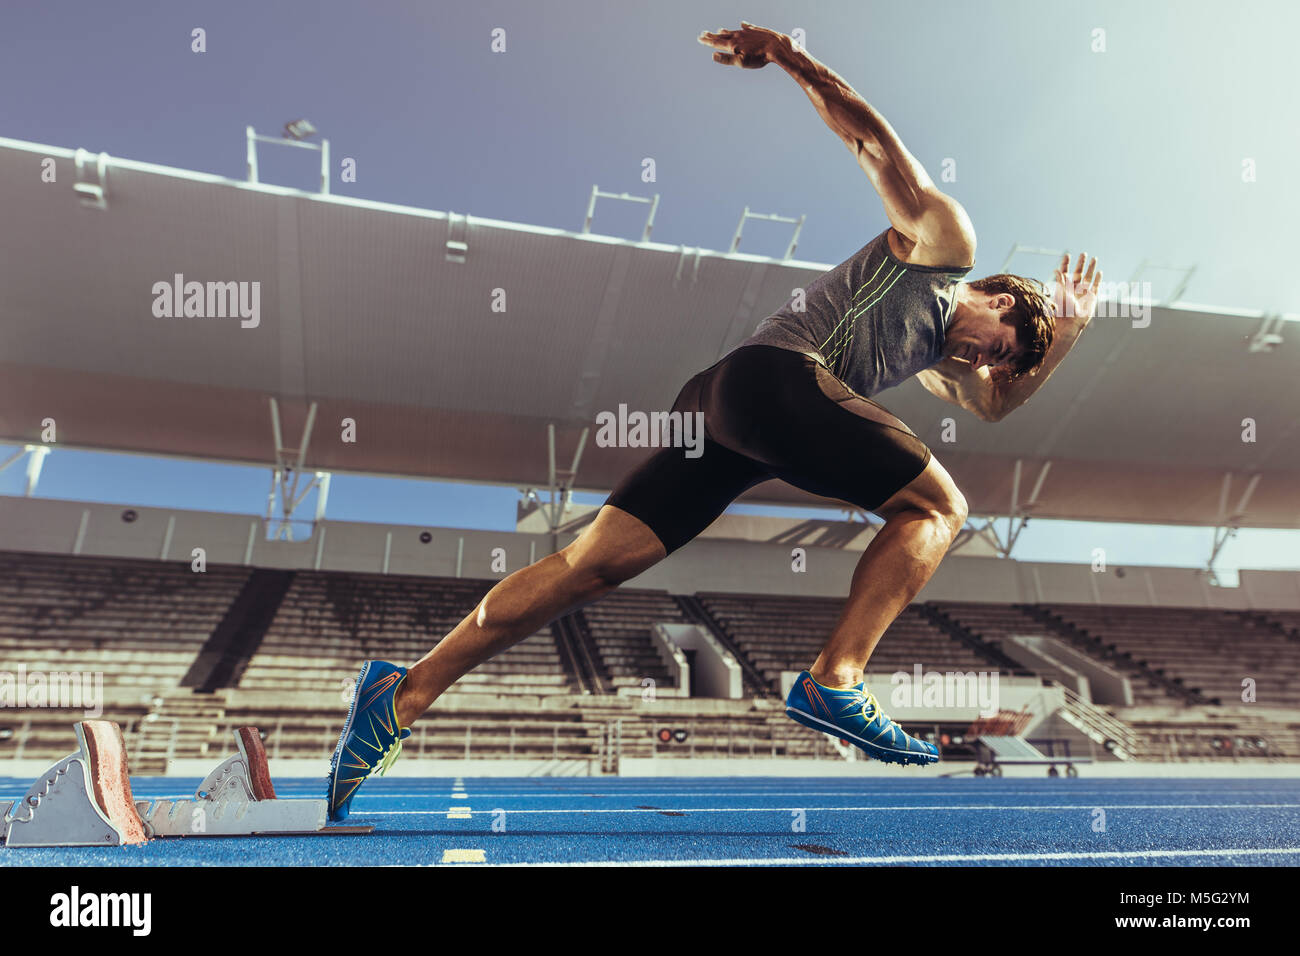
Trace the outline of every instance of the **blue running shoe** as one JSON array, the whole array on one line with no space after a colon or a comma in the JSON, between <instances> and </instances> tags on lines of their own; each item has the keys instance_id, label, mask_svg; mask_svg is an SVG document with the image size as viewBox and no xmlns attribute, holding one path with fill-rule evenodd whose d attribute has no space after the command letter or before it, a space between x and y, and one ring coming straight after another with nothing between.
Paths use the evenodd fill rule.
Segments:
<instances>
[{"instance_id":1,"label":"blue running shoe","mask_svg":"<svg viewBox=\"0 0 1300 956\"><path fill-rule=\"evenodd\" d=\"M787 698L786 713L794 720L804 725L855 744L871 758L891 763L928 765L938 762L939 756L936 745L912 737L883 713L873 694L867 690L864 682L851 689L832 689L816 683L807 670L798 676Z\"/></svg>"},{"instance_id":2,"label":"blue running shoe","mask_svg":"<svg viewBox=\"0 0 1300 956\"><path fill-rule=\"evenodd\" d=\"M347 818L353 795L377 766L382 775L401 753L401 741L410 736L410 730L399 727L395 706L396 690L407 673L406 669L384 661L368 660L363 663L357 679L347 719L331 761L327 797L329 819L337 823Z\"/></svg>"}]
</instances>

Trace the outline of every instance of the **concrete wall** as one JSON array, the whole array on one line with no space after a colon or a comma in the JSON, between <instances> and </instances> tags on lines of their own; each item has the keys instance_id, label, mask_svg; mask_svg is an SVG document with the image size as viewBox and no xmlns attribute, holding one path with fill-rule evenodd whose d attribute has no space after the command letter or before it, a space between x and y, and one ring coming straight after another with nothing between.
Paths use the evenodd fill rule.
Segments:
<instances>
[{"instance_id":1,"label":"concrete wall","mask_svg":"<svg viewBox=\"0 0 1300 956\"><path fill-rule=\"evenodd\" d=\"M204 547L208 563L382 573L388 546L388 573L448 576L460 576L487 579L500 578L548 553L549 536L511 532L326 521L309 540L297 542L267 541L260 517L9 496L0 496L0 549L155 559L163 557L169 520L172 528L166 559L189 562L192 548ZM1088 564L1026 563L998 558L949 556L917 599L967 601L1093 603L1196 607L1300 609L1300 572L1242 570L1240 588L1214 588L1194 569L1126 566L1095 573ZM806 547L806 571L792 571L792 545L701 537L629 583L631 587L661 588L672 592L723 591L843 597L861 552ZM504 551L505 572L493 570L493 550ZM128 524L121 516L128 506L139 514ZM428 543L419 541L422 531L431 535ZM564 534L561 547L575 538Z\"/></svg>"}]
</instances>

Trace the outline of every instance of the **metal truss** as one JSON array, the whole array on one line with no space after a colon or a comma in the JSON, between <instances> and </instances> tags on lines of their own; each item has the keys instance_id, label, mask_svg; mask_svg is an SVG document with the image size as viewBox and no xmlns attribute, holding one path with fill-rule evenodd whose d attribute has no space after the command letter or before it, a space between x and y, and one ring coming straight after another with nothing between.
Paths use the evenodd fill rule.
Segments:
<instances>
[{"instance_id":1,"label":"metal truss","mask_svg":"<svg viewBox=\"0 0 1300 956\"><path fill-rule=\"evenodd\" d=\"M786 223L796 225L792 236L782 259L789 260L794 254L801 231L806 219L806 215L802 215L797 219L771 214L759 214L750 212L749 206L745 206L733 238L729 251L734 254L737 250L741 239L745 221L749 219L753 219Z\"/></svg>"},{"instance_id":2,"label":"metal truss","mask_svg":"<svg viewBox=\"0 0 1300 956\"><path fill-rule=\"evenodd\" d=\"M589 234L597 199L599 197L617 199L627 201L650 204L650 211L640 241L645 242L649 240L660 197L656 192L652 199L635 196L625 192L620 194L600 192L597 185L593 185L592 191L582 230L582 234Z\"/></svg>"},{"instance_id":3,"label":"metal truss","mask_svg":"<svg viewBox=\"0 0 1300 956\"><path fill-rule=\"evenodd\" d=\"M1144 274L1150 269L1155 269L1179 273L1180 277L1173 290L1157 304L1164 306L1168 306L1180 301L1196 271L1196 266L1185 267L1164 265L1152 263L1148 260L1143 259L1134 274L1131 283L1136 285Z\"/></svg>"},{"instance_id":4,"label":"metal truss","mask_svg":"<svg viewBox=\"0 0 1300 956\"><path fill-rule=\"evenodd\" d=\"M1228 471L1224 475L1221 487L1218 514L1213 532L1212 548L1204 572L1211 585L1218 587L1219 583L1214 564L1227 541L1235 537L1249 502L1259 483L1261 476L1258 472L1251 475L1234 509L1230 513L1227 507L1233 475Z\"/></svg>"},{"instance_id":5,"label":"metal truss","mask_svg":"<svg viewBox=\"0 0 1300 956\"><path fill-rule=\"evenodd\" d=\"M1261 326L1251 339L1248 349L1249 353L1270 352L1283 343L1282 331L1285 321L1281 314L1265 314L1261 320Z\"/></svg>"},{"instance_id":6,"label":"metal truss","mask_svg":"<svg viewBox=\"0 0 1300 956\"><path fill-rule=\"evenodd\" d=\"M1066 251L1059 249L1051 249L1015 243L1009 252L999 271L1005 274L1009 270L1012 262L1018 254L1024 254L1049 257L1056 263Z\"/></svg>"},{"instance_id":7,"label":"metal truss","mask_svg":"<svg viewBox=\"0 0 1300 956\"><path fill-rule=\"evenodd\" d=\"M1160 270L1178 273L1179 277L1171 292L1157 304L1164 306L1169 306L1181 300L1196 271L1197 266L1173 266L1154 263L1147 259L1142 259L1131 280L1134 285L1150 270ZM1018 254L1050 257L1055 265L1067 250L1046 248L1014 243L1003 263L1000 272L1008 272L1012 262Z\"/></svg>"},{"instance_id":8,"label":"metal truss","mask_svg":"<svg viewBox=\"0 0 1300 956\"><path fill-rule=\"evenodd\" d=\"M1007 523L1005 536L999 534L996 522L1000 515L987 518L982 526L963 528L951 547L957 548L972 536L980 536L990 543L1002 558L1009 558L1016 542L1030 519L1028 511L1036 505L1043 485L1052 464L1051 460L1044 461L1041 467L1028 500L1022 503L1019 499L1024 462L1017 458L1014 468L1009 512L1005 515Z\"/></svg>"},{"instance_id":9,"label":"metal truss","mask_svg":"<svg viewBox=\"0 0 1300 956\"><path fill-rule=\"evenodd\" d=\"M51 449L46 445L27 444L0 463L0 472L5 470L26 455L30 455L27 461L24 497L30 497L34 495L45 458Z\"/></svg>"},{"instance_id":10,"label":"metal truss","mask_svg":"<svg viewBox=\"0 0 1300 956\"><path fill-rule=\"evenodd\" d=\"M277 462L273 469L265 519L268 537L274 540L293 541L294 512L314 488L317 492L315 515L311 524L313 531L324 519L330 481L330 473L317 471L300 494L298 488L303 475L302 468L317 410L317 403L311 403L303 429L302 438L298 448L286 448L283 442L278 404L272 396L270 400L271 422ZM279 500L280 514L275 515L277 496Z\"/></svg>"},{"instance_id":11,"label":"metal truss","mask_svg":"<svg viewBox=\"0 0 1300 956\"><path fill-rule=\"evenodd\" d=\"M80 198L83 207L103 210L107 209L107 170L109 158L107 153L101 152L94 157L94 167L89 166L92 155L88 150L78 148L74 156L75 174L74 191Z\"/></svg>"},{"instance_id":12,"label":"metal truss","mask_svg":"<svg viewBox=\"0 0 1300 956\"><path fill-rule=\"evenodd\" d=\"M521 490L526 500L534 502L539 508L547 523L550 536L550 553L556 553L559 549L558 541L560 529L564 523L563 516L571 501L573 485L588 435L589 428L583 427L569 470L556 470L555 425L548 422L548 485L546 489L525 488ZM543 501L539 491L549 495L549 501Z\"/></svg>"},{"instance_id":13,"label":"metal truss","mask_svg":"<svg viewBox=\"0 0 1300 956\"><path fill-rule=\"evenodd\" d=\"M247 182L259 183L257 151L256 144L260 142L319 151L321 155L320 174L320 194L330 194L329 156L330 152L328 139L322 139L319 145L290 138L275 137L257 134L251 125L246 127Z\"/></svg>"}]
</instances>

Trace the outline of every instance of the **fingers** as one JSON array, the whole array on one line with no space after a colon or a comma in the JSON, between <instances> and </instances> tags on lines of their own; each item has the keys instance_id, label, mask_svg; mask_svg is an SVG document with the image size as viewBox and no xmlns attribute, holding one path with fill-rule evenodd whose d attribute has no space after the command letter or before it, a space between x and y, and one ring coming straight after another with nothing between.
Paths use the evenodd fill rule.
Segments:
<instances>
[{"instance_id":1,"label":"fingers","mask_svg":"<svg viewBox=\"0 0 1300 956\"><path fill-rule=\"evenodd\" d=\"M756 34L769 35L775 35L775 31L753 25L745 21L741 21L742 26L741 30L732 30L721 28L711 32L702 32L697 38L699 42L717 47L728 46L747 39L753 41Z\"/></svg>"},{"instance_id":2,"label":"fingers","mask_svg":"<svg viewBox=\"0 0 1300 956\"><path fill-rule=\"evenodd\" d=\"M1072 278L1069 273L1070 267L1070 253L1064 253L1056 271L1056 275L1059 281L1064 283L1069 279L1073 280L1070 284L1072 289L1090 289L1095 292L1099 287L1102 274L1095 257L1089 257L1087 253L1080 253L1075 263Z\"/></svg>"},{"instance_id":3,"label":"fingers","mask_svg":"<svg viewBox=\"0 0 1300 956\"><path fill-rule=\"evenodd\" d=\"M1096 258L1093 257L1088 260L1086 272L1082 274L1080 283L1080 274L1078 269L1076 269L1076 285L1080 284L1091 292L1096 292L1099 288L1102 274ZM1083 258L1081 255L1080 264L1082 264Z\"/></svg>"},{"instance_id":4,"label":"fingers","mask_svg":"<svg viewBox=\"0 0 1300 956\"><path fill-rule=\"evenodd\" d=\"M710 46L719 51L714 53L713 58L715 62L725 65L734 65L744 56L737 31L721 30L711 33L707 32L701 33L697 39L703 44Z\"/></svg>"}]
</instances>

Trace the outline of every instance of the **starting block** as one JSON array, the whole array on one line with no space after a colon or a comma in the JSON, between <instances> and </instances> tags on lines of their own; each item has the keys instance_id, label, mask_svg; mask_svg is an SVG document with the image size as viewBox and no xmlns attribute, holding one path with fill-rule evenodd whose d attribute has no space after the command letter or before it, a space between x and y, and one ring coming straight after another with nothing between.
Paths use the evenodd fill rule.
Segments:
<instances>
[{"instance_id":1,"label":"starting block","mask_svg":"<svg viewBox=\"0 0 1300 956\"><path fill-rule=\"evenodd\" d=\"M109 721L82 721L74 726L80 748L42 773L22 799L9 805L0 803L0 819L5 847L114 846L145 843L152 837L353 834L370 834L372 826L327 826L325 799L277 799L260 735L254 726L235 730L237 753L223 761L202 781L193 799L136 801L131 792L125 744L119 725Z\"/></svg>"}]
</instances>

